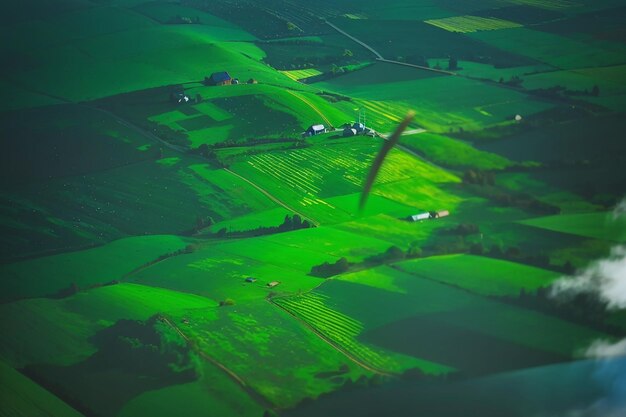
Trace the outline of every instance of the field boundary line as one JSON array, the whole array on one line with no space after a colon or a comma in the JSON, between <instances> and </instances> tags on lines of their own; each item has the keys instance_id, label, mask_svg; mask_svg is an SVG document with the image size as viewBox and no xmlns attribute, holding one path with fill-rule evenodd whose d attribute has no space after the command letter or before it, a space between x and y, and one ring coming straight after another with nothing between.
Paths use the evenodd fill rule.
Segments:
<instances>
[{"instance_id":1,"label":"field boundary line","mask_svg":"<svg viewBox=\"0 0 626 417\"><path fill-rule=\"evenodd\" d=\"M271 200L289 211L300 216L303 220L307 220L316 226L320 226L320 223L290 207L267 191L252 181L237 173L233 171L228 168L223 168L223 170L237 177L246 182L252 186Z\"/></svg>"},{"instance_id":2,"label":"field boundary line","mask_svg":"<svg viewBox=\"0 0 626 417\"><path fill-rule=\"evenodd\" d=\"M305 327L314 333L318 337L334 349L342 354L354 363L364 369L376 374L393 377L398 375L396 374L381 370L366 364L355 357L346 350L338 345L329 338L316 329L310 324L298 316L277 304L268 298L267 301L295 319Z\"/></svg>"},{"instance_id":3,"label":"field boundary line","mask_svg":"<svg viewBox=\"0 0 626 417\"><path fill-rule=\"evenodd\" d=\"M377 60L384 60L384 57L376 50L375 49L364 42L346 32L327 20L325 19L324 18L324 22L341 34L347 37L367 49L375 55Z\"/></svg>"},{"instance_id":4,"label":"field boundary line","mask_svg":"<svg viewBox=\"0 0 626 417\"><path fill-rule=\"evenodd\" d=\"M198 347L196 345L186 334L168 318L162 314L158 316L171 328L178 333L193 350L200 356L207 361L221 370L243 389L246 393L262 406L266 408L273 408L273 405L263 396L247 384L244 379L223 364L207 354Z\"/></svg>"},{"instance_id":5,"label":"field boundary line","mask_svg":"<svg viewBox=\"0 0 626 417\"><path fill-rule=\"evenodd\" d=\"M323 118L326 123L332 128L333 126L332 124L326 116L315 106L308 100L291 90L287 89L286 92L302 101Z\"/></svg>"}]
</instances>

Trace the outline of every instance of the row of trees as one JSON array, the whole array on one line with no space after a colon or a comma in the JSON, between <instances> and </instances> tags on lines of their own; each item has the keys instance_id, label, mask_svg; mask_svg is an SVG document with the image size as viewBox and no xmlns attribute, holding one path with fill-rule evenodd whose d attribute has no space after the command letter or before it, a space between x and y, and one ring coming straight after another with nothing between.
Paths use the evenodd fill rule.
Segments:
<instances>
[{"instance_id":1,"label":"row of trees","mask_svg":"<svg viewBox=\"0 0 626 417\"><path fill-rule=\"evenodd\" d=\"M413 244L405 251L396 246L391 246L384 252L365 258L362 262L354 263L349 262L344 256L333 263L325 262L319 265L311 267L310 275L323 278L327 278L333 276L352 270L356 270L364 268L368 268L373 266L395 262L405 259L419 257L422 253L420 248Z\"/></svg>"},{"instance_id":2,"label":"row of trees","mask_svg":"<svg viewBox=\"0 0 626 417\"><path fill-rule=\"evenodd\" d=\"M261 226L250 230L230 232L225 228L220 229L214 234L218 237L250 237L266 235L304 229L312 228L315 226L308 220L302 219L302 217L296 214L292 215L286 215L282 223L277 226Z\"/></svg>"}]
</instances>

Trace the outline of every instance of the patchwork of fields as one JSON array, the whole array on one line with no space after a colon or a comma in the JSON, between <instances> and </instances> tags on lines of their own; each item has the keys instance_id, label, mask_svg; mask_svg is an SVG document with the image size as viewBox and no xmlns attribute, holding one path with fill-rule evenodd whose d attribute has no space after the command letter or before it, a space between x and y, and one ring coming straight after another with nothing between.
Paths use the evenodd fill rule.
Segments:
<instances>
[{"instance_id":1,"label":"patchwork of fields","mask_svg":"<svg viewBox=\"0 0 626 417\"><path fill-rule=\"evenodd\" d=\"M626 85L625 7L617 0L412 0L341 2L331 0L261 1L29 0L0 6L0 50L6 58L0 87L6 93L0 109L2 155L0 202L0 416L64 415L71 416L271 416L307 414L316 404L398 387L444 390L458 383L475 390L495 374L502 379L582 359L590 347L626 338L625 310L607 311L591 292L556 300L549 296L552 284L603 260L613 262L626 240L624 209L626 147L623 140ZM364 181L386 139L410 111L416 113L395 148L387 154L363 208L359 208ZM398 402L385 412L396 415L414 407ZM542 405L543 393L527 400ZM516 396L523 390L513 386L507 395ZM322 123L323 133L309 134Z\"/></svg>"}]
</instances>

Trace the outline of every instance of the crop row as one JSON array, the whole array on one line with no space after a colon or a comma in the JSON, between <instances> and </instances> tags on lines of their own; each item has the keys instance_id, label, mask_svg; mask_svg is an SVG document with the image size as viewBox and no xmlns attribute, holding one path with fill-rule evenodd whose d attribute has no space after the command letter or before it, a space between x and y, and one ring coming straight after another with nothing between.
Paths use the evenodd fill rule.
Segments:
<instances>
[{"instance_id":1,"label":"crop row","mask_svg":"<svg viewBox=\"0 0 626 417\"><path fill-rule=\"evenodd\" d=\"M360 361L378 369L386 369L391 359L358 342L357 337L363 330L362 323L331 308L326 303L326 298L316 293L308 293L303 295L273 299L274 303L305 322L322 335L338 346L343 350Z\"/></svg>"},{"instance_id":2,"label":"crop row","mask_svg":"<svg viewBox=\"0 0 626 417\"><path fill-rule=\"evenodd\" d=\"M453 17L438 19L427 20L424 22L451 32L464 33L470 33L480 31L495 30L522 27L520 24L502 19L481 17L477 16L460 16L456 17Z\"/></svg>"}]
</instances>

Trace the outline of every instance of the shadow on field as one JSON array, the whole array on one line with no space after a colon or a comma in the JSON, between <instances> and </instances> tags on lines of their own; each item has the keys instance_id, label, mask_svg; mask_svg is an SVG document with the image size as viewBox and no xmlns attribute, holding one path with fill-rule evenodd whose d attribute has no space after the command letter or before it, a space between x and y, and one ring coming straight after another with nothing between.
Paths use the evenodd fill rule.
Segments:
<instances>
[{"instance_id":1,"label":"shadow on field","mask_svg":"<svg viewBox=\"0 0 626 417\"><path fill-rule=\"evenodd\" d=\"M112 416L117 414L128 401L144 392L196 380L198 377L196 365L196 358L185 342L175 331L159 321L155 316L145 322L126 320L120 320L114 325L101 331L92 338L92 343L99 349L96 353L82 362L67 366L45 365L33 365L22 370L25 374L86 415L95 416Z\"/></svg>"}]
</instances>

